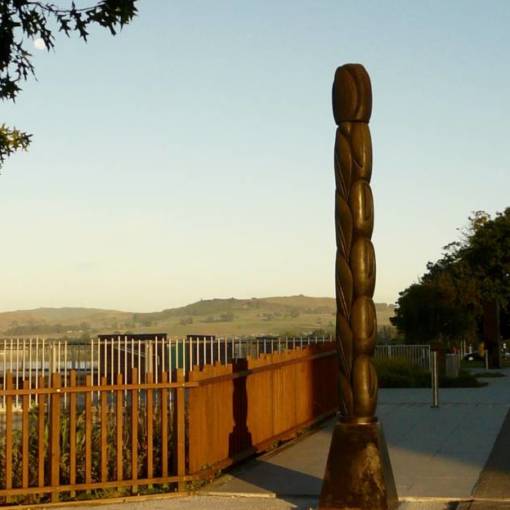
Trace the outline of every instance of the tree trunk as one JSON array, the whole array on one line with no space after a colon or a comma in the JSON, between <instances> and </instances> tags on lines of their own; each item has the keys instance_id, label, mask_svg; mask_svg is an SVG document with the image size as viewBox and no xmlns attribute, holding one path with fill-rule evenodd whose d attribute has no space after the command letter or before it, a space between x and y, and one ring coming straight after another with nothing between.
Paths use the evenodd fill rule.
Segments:
<instances>
[{"instance_id":1,"label":"tree trunk","mask_svg":"<svg viewBox=\"0 0 510 510\"><path fill-rule=\"evenodd\" d=\"M500 314L499 303L496 301L485 301L483 304L483 338L488 354L488 365L490 369L497 369L501 368L500 348Z\"/></svg>"}]
</instances>

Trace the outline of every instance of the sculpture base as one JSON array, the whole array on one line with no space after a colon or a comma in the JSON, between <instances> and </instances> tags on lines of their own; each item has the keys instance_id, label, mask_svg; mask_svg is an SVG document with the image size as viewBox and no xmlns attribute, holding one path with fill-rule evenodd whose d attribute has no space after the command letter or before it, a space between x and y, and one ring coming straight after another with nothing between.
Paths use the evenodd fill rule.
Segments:
<instances>
[{"instance_id":1,"label":"sculpture base","mask_svg":"<svg viewBox=\"0 0 510 510\"><path fill-rule=\"evenodd\" d=\"M372 422L365 423L347 422L338 421L333 432L319 504L319 510L395 510L398 506L398 498L388 451L382 428L376 419Z\"/></svg>"}]
</instances>

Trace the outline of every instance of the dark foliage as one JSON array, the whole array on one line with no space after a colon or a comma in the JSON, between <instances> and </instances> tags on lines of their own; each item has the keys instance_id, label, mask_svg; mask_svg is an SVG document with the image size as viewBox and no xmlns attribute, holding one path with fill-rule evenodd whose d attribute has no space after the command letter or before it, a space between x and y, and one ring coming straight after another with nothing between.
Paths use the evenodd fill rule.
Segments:
<instances>
[{"instance_id":1,"label":"dark foliage","mask_svg":"<svg viewBox=\"0 0 510 510\"><path fill-rule=\"evenodd\" d=\"M378 375L379 385L382 388L431 388L431 378L430 371L411 366L406 360L400 359L389 359L381 360L376 359L375 364ZM441 374L439 382L440 387L480 387L488 384L478 381L475 375L465 370L460 370L458 377L452 379Z\"/></svg>"},{"instance_id":2,"label":"dark foliage","mask_svg":"<svg viewBox=\"0 0 510 510\"><path fill-rule=\"evenodd\" d=\"M14 101L21 90L21 84L36 73L31 60L32 54L26 49L31 40L42 39L47 50L53 49L55 45L54 29L63 32L68 36L76 32L85 42L89 34L89 26L98 25L107 29L114 35L136 15L136 0L103 0L90 7L77 8L74 2L67 8L62 8L50 2L22 0L0 0L0 99ZM11 153L19 149L27 149L32 135L1 124L0 129L0 167Z\"/></svg>"},{"instance_id":3,"label":"dark foliage","mask_svg":"<svg viewBox=\"0 0 510 510\"><path fill-rule=\"evenodd\" d=\"M391 321L408 342L454 341L463 338L471 341L476 339L482 312L482 303L487 300L495 300L505 309L510 301L510 207L503 212L498 213L492 218L482 211L475 212L469 219L469 225L461 240L450 244L444 248L443 256L436 262L427 264L427 270L418 283L412 285L400 293L395 314Z\"/></svg>"}]
</instances>

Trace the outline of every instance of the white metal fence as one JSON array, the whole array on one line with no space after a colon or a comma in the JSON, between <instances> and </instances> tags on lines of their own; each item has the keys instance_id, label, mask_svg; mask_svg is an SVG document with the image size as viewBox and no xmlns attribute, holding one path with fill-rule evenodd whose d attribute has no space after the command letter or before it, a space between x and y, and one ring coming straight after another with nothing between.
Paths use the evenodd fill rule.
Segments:
<instances>
[{"instance_id":1,"label":"white metal fence","mask_svg":"<svg viewBox=\"0 0 510 510\"><path fill-rule=\"evenodd\" d=\"M87 342L73 342L43 338L12 338L0 339L0 374L2 386L5 390L6 372L12 373L15 389L20 388L23 380L27 379L31 388L38 388L40 376L46 376L53 371L61 374L63 384L67 387L70 371L75 369L79 380L84 380L85 375L91 375L92 383L99 385L102 377L113 384L117 373L123 374L124 382L143 383L145 373L151 372L157 384L163 372L168 371L171 378L173 369L183 369L186 373L206 364L227 364L238 359L302 347L310 344L331 341L331 337L241 337L192 336L175 338L163 335L102 335ZM375 351L375 359L405 359L410 365L429 370L431 361L430 345L403 345L377 344ZM137 368L138 381L130 381L131 368ZM0 410L5 402L0 401ZM450 370L455 372L457 365ZM452 365L458 360L451 360Z\"/></svg>"},{"instance_id":2,"label":"white metal fence","mask_svg":"<svg viewBox=\"0 0 510 510\"><path fill-rule=\"evenodd\" d=\"M402 359L408 362L410 365L421 368L426 370L430 370L431 364L431 354L430 345L385 344L378 344L376 347L374 357L377 359Z\"/></svg>"},{"instance_id":3,"label":"white metal fence","mask_svg":"<svg viewBox=\"0 0 510 510\"><path fill-rule=\"evenodd\" d=\"M159 381L162 373L168 370L171 382L172 370L181 369L191 371L203 365L217 363L226 364L238 359L291 349L311 344L331 341L331 337L262 337L254 338L199 336L193 336L174 338L163 335L102 335L87 342L71 342L63 340L43 338L10 338L0 339L0 374L2 388L6 389L6 372L13 374L14 389L20 389L23 380L29 380L29 388L39 388L40 377L54 372L62 374L62 384L68 386L70 370L76 370L78 379L83 381L86 375L91 375L92 383L99 385L102 377L113 384L118 373L123 375L124 382L142 383L147 372L153 373L156 384ZM130 381L131 368L137 368L138 381ZM0 409L5 406L5 395L0 404ZM15 407L19 407L19 400L16 396ZM66 405L67 394L63 400Z\"/></svg>"}]
</instances>

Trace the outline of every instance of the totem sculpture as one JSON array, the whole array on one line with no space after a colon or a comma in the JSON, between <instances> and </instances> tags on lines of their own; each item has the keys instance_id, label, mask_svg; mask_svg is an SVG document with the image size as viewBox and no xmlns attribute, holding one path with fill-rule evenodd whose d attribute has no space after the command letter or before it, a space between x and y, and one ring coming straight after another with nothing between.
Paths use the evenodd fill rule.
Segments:
<instances>
[{"instance_id":1,"label":"totem sculpture","mask_svg":"<svg viewBox=\"0 0 510 510\"><path fill-rule=\"evenodd\" d=\"M333 112L337 128L334 153L336 189L335 197L336 257L336 291L337 311L336 338L339 360L340 418L334 430L321 495L319 509L336 509L385 510L396 508L398 501L384 436L375 415L377 400L377 376L372 359L377 328L375 306L372 299L376 276L375 253L371 240L374 223L374 208L370 182L372 170L372 149L369 123L372 107L372 95L370 79L364 67L359 64L347 64L336 69L332 95Z\"/></svg>"},{"instance_id":2,"label":"totem sculpture","mask_svg":"<svg viewBox=\"0 0 510 510\"><path fill-rule=\"evenodd\" d=\"M335 177L336 183L335 206L335 216L337 251L336 260L336 291L337 309L336 338L340 361L340 375L339 379L342 415L346 418L374 420L377 397L377 376L372 361L377 327L375 308L372 298L374 292L376 272L375 263L375 252L371 240L374 222L374 209L370 181L372 170L372 149L369 123L372 107L371 86L368 74L362 66L350 64L337 69L333 90L333 112L337 127L335 146Z\"/></svg>"}]
</instances>

